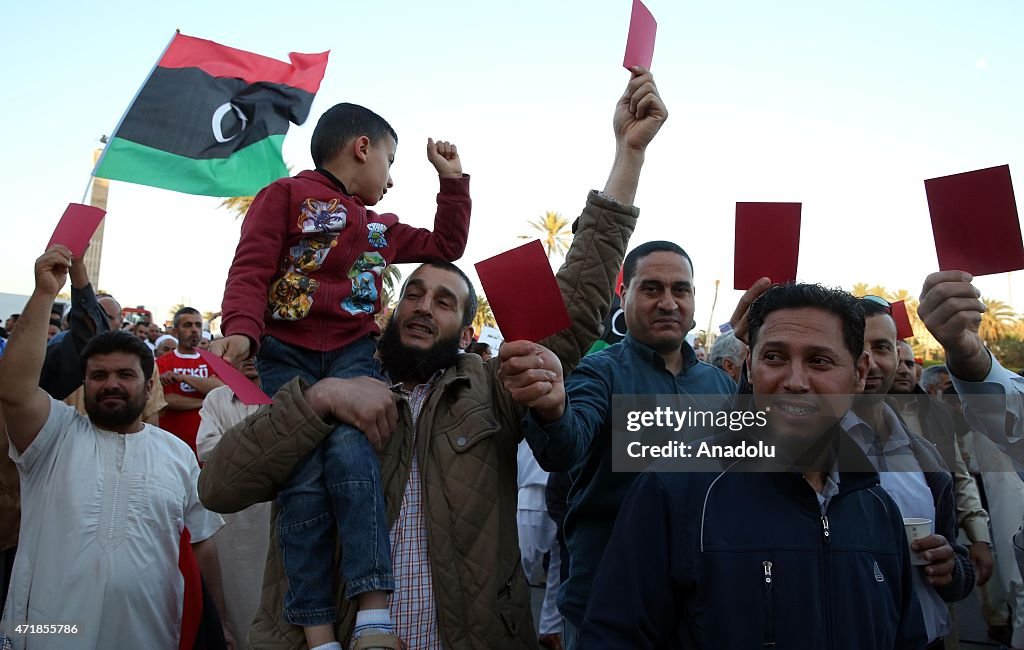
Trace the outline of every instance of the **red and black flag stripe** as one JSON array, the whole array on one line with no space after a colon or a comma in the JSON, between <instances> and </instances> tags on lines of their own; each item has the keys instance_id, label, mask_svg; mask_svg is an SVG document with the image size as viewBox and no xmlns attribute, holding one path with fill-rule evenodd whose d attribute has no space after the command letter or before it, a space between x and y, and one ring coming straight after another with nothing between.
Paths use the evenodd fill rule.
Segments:
<instances>
[{"instance_id":1,"label":"red and black flag stripe","mask_svg":"<svg viewBox=\"0 0 1024 650\"><path fill-rule=\"evenodd\" d=\"M224 196L250 195L288 172L281 155L281 146L290 123L303 124L325 72L329 53L309 54L292 53L288 63L178 33L174 38L126 113L98 163L94 175L201 195Z\"/></svg>"}]
</instances>

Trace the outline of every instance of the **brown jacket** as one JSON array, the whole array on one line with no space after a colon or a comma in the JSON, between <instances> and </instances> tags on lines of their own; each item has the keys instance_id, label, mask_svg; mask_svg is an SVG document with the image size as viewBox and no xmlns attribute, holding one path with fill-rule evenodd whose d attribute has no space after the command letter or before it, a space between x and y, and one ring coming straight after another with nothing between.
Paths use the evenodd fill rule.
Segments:
<instances>
[{"instance_id":1,"label":"brown jacket","mask_svg":"<svg viewBox=\"0 0 1024 650\"><path fill-rule=\"evenodd\" d=\"M454 650L536 648L527 583L522 573L516 523L517 491L517 449L524 410L513 403L497 378L498 359L483 362L478 356L466 354L446 371L424 404L414 435L410 407L405 401L399 404L400 423L380 455L389 523L397 519L415 445L422 475L429 555L437 602L439 630L445 647ZM295 379L277 393L274 403L227 432L202 470L199 481L199 497L209 509L224 513L235 512L257 502L272 500L296 463L333 430L305 403L301 381ZM637 211L591 191L571 247L557 277L573 326L542 342L559 356L567 375L600 334L627 243L636 223ZM282 617L286 581L277 549L275 524L265 570L261 605L247 639L252 648L298 649L305 646L302 630L285 622ZM356 608L342 598L343 586L338 585L339 638L350 635Z\"/></svg>"}]
</instances>

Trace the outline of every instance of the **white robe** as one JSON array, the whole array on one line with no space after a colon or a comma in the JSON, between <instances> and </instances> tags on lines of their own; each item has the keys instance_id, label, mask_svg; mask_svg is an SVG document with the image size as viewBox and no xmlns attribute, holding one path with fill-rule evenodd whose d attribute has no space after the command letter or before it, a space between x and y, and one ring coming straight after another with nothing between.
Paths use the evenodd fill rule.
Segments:
<instances>
[{"instance_id":1,"label":"white robe","mask_svg":"<svg viewBox=\"0 0 1024 650\"><path fill-rule=\"evenodd\" d=\"M184 584L177 564L182 527L188 526L193 544L211 536L224 524L221 518L203 507L197 496L198 464L190 448L174 435L150 425L135 434L119 434L101 430L69 406L51 399L49 418L31 445L20 455L12 444L10 454L21 474L22 518L20 540L0 633L12 638L15 648L145 648L174 650L179 642ZM31 635L14 634L16 625L25 624L77 624L77 634Z\"/></svg>"}]
</instances>

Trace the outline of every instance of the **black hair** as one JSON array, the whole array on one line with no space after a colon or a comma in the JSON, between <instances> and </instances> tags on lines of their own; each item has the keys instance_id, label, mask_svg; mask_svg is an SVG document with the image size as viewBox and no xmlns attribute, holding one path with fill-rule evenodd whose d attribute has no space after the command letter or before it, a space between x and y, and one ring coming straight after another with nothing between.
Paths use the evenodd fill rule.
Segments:
<instances>
[{"instance_id":1,"label":"black hair","mask_svg":"<svg viewBox=\"0 0 1024 650\"><path fill-rule=\"evenodd\" d=\"M427 266L439 269L453 273L459 276L463 281L467 288L467 300L463 310L462 327L470 326L475 318L478 306L478 300L475 288L466 274L457 266L449 262L438 260L423 263L420 267ZM403 296L411 276L403 285L401 294Z\"/></svg>"},{"instance_id":2,"label":"black hair","mask_svg":"<svg viewBox=\"0 0 1024 650\"><path fill-rule=\"evenodd\" d=\"M837 316L842 324L842 333L844 344L856 363L863 352L865 323L864 311L861 307L860 301L847 292L836 288L830 288L817 284L795 283L775 284L752 303L749 309L748 316L749 346L753 349L765 318L771 313L778 310L810 307L820 309Z\"/></svg>"},{"instance_id":3,"label":"black hair","mask_svg":"<svg viewBox=\"0 0 1024 650\"><path fill-rule=\"evenodd\" d=\"M491 346L487 343L483 343L478 341L472 343L466 348L466 352L469 353L481 355L484 352L491 352Z\"/></svg>"},{"instance_id":4,"label":"black hair","mask_svg":"<svg viewBox=\"0 0 1024 650\"><path fill-rule=\"evenodd\" d=\"M121 352L135 355L139 358L144 380L148 380L152 376L155 362L153 352L137 337L122 330L106 331L94 337L88 342L80 356L81 368L84 376L88 360L95 355L104 355Z\"/></svg>"},{"instance_id":5,"label":"black hair","mask_svg":"<svg viewBox=\"0 0 1024 650\"><path fill-rule=\"evenodd\" d=\"M59 318L55 319L51 318L49 321L49 325L55 326L59 329L62 329L62 323L60 319Z\"/></svg>"},{"instance_id":6,"label":"black hair","mask_svg":"<svg viewBox=\"0 0 1024 650\"><path fill-rule=\"evenodd\" d=\"M327 110L320 118L314 130L311 141L311 154L315 167L320 168L327 164L354 138L365 135L374 144L389 134L397 144L398 138L396 132L387 121L372 111L359 105L348 103L340 103Z\"/></svg>"},{"instance_id":7,"label":"black hair","mask_svg":"<svg viewBox=\"0 0 1024 650\"><path fill-rule=\"evenodd\" d=\"M179 326L179 320L180 316L188 314L195 315L201 315L199 311L194 308L190 307L183 307L176 311L173 317L173 327L176 328Z\"/></svg>"},{"instance_id":8,"label":"black hair","mask_svg":"<svg viewBox=\"0 0 1024 650\"><path fill-rule=\"evenodd\" d=\"M858 301L865 317L869 317L879 315L887 315L891 317L891 306L887 307L873 300L861 298Z\"/></svg>"},{"instance_id":9,"label":"black hair","mask_svg":"<svg viewBox=\"0 0 1024 650\"><path fill-rule=\"evenodd\" d=\"M649 255L656 252L668 252L677 254L685 258L690 267L691 275L694 271L693 263L690 257L683 248L674 243L661 240L656 240L647 242L635 248L626 255L623 265L623 284L628 287L632 278L635 274L637 266L640 260Z\"/></svg>"}]
</instances>

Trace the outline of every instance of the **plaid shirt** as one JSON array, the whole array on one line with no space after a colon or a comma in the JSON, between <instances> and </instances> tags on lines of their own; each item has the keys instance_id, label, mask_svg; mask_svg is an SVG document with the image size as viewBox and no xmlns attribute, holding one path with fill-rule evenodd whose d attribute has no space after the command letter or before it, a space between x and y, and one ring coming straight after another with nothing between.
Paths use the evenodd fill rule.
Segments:
<instances>
[{"instance_id":1,"label":"plaid shirt","mask_svg":"<svg viewBox=\"0 0 1024 650\"><path fill-rule=\"evenodd\" d=\"M441 650L442 646L438 632L437 611L428 556L426 522L424 517L422 488L415 448L415 432L421 409L443 371L438 371L427 383L418 385L412 392L401 391L409 401L412 412L414 449L408 481L406 485L398 518L390 532L392 559L396 588L389 598L389 605L396 627L396 633L410 649Z\"/></svg>"}]
</instances>

